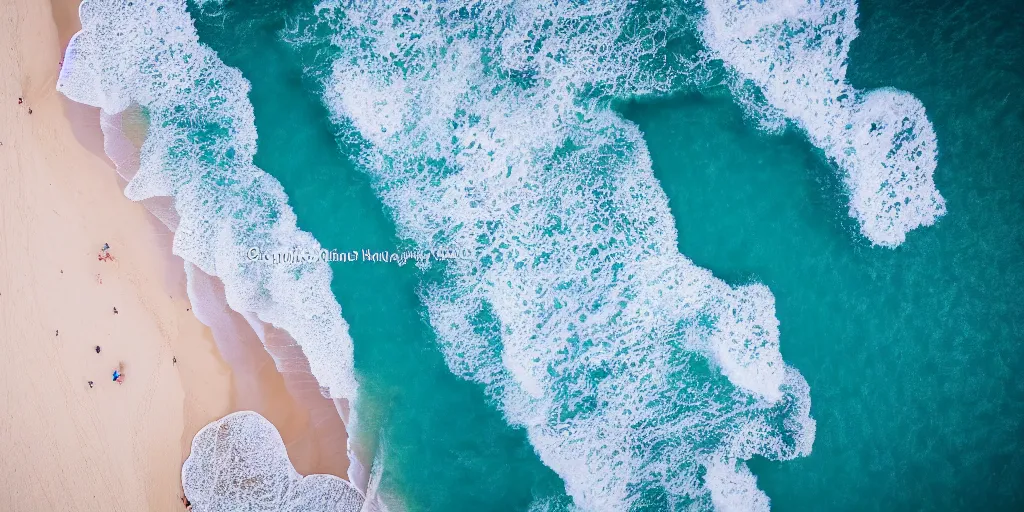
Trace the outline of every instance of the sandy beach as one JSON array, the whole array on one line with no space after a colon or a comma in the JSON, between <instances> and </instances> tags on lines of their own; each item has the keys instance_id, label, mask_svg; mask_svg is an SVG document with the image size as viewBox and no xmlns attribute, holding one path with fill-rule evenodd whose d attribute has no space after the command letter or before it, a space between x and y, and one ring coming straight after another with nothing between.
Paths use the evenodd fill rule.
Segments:
<instances>
[{"instance_id":1,"label":"sandy beach","mask_svg":"<svg viewBox=\"0 0 1024 512\"><path fill-rule=\"evenodd\" d=\"M13 511L86 510L182 510L180 472L193 435L204 425L235 410L255 409L279 427L298 470L303 473L328 472L345 477L344 431L336 432L339 422L311 421L309 411L285 390L284 380L254 333L245 340L229 340L248 349L246 368L232 368L219 352L212 332L194 316L186 293L183 261L170 253L172 234L142 206L123 197L123 182L103 154L98 110L68 102L54 87L64 46L78 28L77 1L11 0L0 24L0 253L0 348L4 356L0 401L0 509ZM112 260L100 260L102 245L109 243ZM123 367L124 382L113 382L112 370ZM331 439L325 439L324 426L330 426Z\"/></svg>"}]
</instances>

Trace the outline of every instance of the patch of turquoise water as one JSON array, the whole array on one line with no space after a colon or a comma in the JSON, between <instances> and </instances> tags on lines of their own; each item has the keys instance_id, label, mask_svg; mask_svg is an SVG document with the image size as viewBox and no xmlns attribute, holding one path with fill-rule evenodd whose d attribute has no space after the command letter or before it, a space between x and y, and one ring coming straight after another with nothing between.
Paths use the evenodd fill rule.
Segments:
<instances>
[{"instance_id":1,"label":"patch of turquoise water","mask_svg":"<svg viewBox=\"0 0 1024 512\"><path fill-rule=\"evenodd\" d=\"M925 104L940 141L936 183L947 200L949 213L934 226L915 230L898 250L872 248L846 214L840 179L801 135L765 136L750 128L731 99L681 95L670 99L623 106L624 115L640 124L678 226L681 252L731 283L756 278L774 291L784 358L802 371L810 385L817 435L811 456L781 463L756 460L750 463L775 510L1019 510L1024 504L1024 304L1024 102L1024 16L1017 2L887 2L871 0L860 2L859 36L851 50L850 79L856 87L894 86L915 93Z\"/></svg>"},{"instance_id":2,"label":"patch of turquoise water","mask_svg":"<svg viewBox=\"0 0 1024 512\"><path fill-rule=\"evenodd\" d=\"M1024 503L1024 378L1024 313L1024 141L1024 102L1017 96L1024 88L1024 21L1014 1L956 3L918 0L902 2L861 1L858 39L853 43L849 76L857 87L893 86L913 92L924 102L939 138L937 185L947 199L950 212L933 227L915 230L898 250L871 248L847 216L839 178L800 134L762 135L745 122L730 97L683 96L623 106L622 111L641 126L679 228L680 251L728 282L762 281L775 293L784 358L802 371L811 387L818 436L811 456L781 463L754 460L751 464L776 510L946 510L1013 509ZM559 479L539 462L522 432L508 427L479 387L452 377L440 356L415 294L419 279L411 266L335 263L334 289L351 327L362 393L360 442L382 441L388 445L384 488L402 495L411 510L525 510L535 497L553 496L565 503ZM297 60L276 36L284 18L280 2L227 2L223 16L197 15L201 38L250 80L260 139L256 163L283 183L303 229L312 232L328 249L395 248L394 228L365 178L341 156L318 96L301 81Z\"/></svg>"},{"instance_id":3,"label":"patch of turquoise water","mask_svg":"<svg viewBox=\"0 0 1024 512\"><path fill-rule=\"evenodd\" d=\"M332 289L339 300L355 344L355 366L361 388L357 410L362 428L354 434L358 443L375 449L382 442L385 455L382 491L400 496L408 510L525 510L537 499L549 498L555 503L567 503L561 480L537 458L523 431L509 427L493 405L488 403L482 389L449 373L415 293L420 280L412 263L403 268L391 263L334 263ZM191 8L202 41L214 48L227 65L239 68L252 84L250 99L254 106L259 145L254 163L278 179L285 188L301 229L311 232L326 249L395 251L400 245L366 174L356 171L340 152L318 94L304 85L297 57L279 38L288 7L279 2L229 2L224 6L208 6L205 11Z\"/></svg>"}]
</instances>

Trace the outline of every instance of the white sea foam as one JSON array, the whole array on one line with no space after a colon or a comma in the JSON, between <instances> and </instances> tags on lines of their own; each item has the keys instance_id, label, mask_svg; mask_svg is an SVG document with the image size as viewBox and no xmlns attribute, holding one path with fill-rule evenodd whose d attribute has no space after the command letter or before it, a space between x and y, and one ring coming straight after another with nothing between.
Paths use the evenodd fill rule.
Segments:
<instances>
[{"instance_id":1,"label":"white sea foam","mask_svg":"<svg viewBox=\"0 0 1024 512\"><path fill-rule=\"evenodd\" d=\"M524 426L541 459L561 476L576 504L585 510L628 510L635 506L757 506L768 502L742 461L756 455L782 460L810 453L816 423L809 416L809 389L800 374L781 360L773 296L762 284L731 287L680 254L667 198L652 174L650 158L639 129L609 110L608 98L663 90L675 79L660 57L675 14L666 10L640 14L621 2L455 2L437 5L389 0L385 2L322 3L315 18L332 27L336 55L332 71L323 75L326 102L346 137L353 135L364 145L358 160L371 175L401 234L425 249L448 247L471 251L473 258L448 261L446 282L425 288L422 295L449 367L457 374L484 384L512 423ZM298 44L314 44L319 27L303 29L301 20L286 37Z\"/></svg>"},{"instance_id":2,"label":"white sea foam","mask_svg":"<svg viewBox=\"0 0 1024 512\"><path fill-rule=\"evenodd\" d=\"M231 414L211 423L199 431L193 439L191 451L182 468L182 484L195 512L212 512L237 510L279 512L360 512L363 508L363 497L359 490L344 480L332 475L317 474L304 477L297 472L289 459L283 440L275 427L261 415L250 411L242 411Z\"/></svg>"},{"instance_id":3,"label":"white sea foam","mask_svg":"<svg viewBox=\"0 0 1024 512\"><path fill-rule=\"evenodd\" d=\"M299 231L283 190L275 180L252 165L256 137L251 104L247 101L248 84L237 71L225 66L210 49L200 45L182 1L118 2L87 0L79 6L83 29L70 42L58 87L70 99L100 107L105 150L127 183L126 196L141 202L175 234L172 252L184 258L194 312L214 330L226 358L247 359L235 342L244 335L245 323L226 322L215 311L225 307L225 295L196 289L195 267L222 280L228 305L243 316L264 343L294 396L307 408L318 429L340 423L328 415L337 414L350 426L355 422L347 413L356 393L350 339L338 305L330 291L331 270L324 264L263 266L247 262L242 256L248 247L275 248L315 243L309 234ZM139 106L150 116L149 129L140 152L124 131L125 115L141 115ZM340 447L338 456L345 457L344 433L320 433L324 446ZM337 486L318 477L304 480L306 486ZM275 329L269 335L266 322L285 329L290 337ZM365 476L356 474L356 485L367 482ZM321 393L331 396L333 403L322 399ZM333 445L322 439L342 439ZM250 442L239 437L230 443ZM349 469L359 469L358 460Z\"/></svg>"},{"instance_id":4,"label":"white sea foam","mask_svg":"<svg viewBox=\"0 0 1024 512\"><path fill-rule=\"evenodd\" d=\"M737 464L735 460L713 462L707 466L706 480L710 489L712 501L716 510L734 512L753 512L770 510L770 501L766 495L756 487L756 478L745 465Z\"/></svg>"},{"instance_id":5,"label":"white sea foam","mask_svg":"<svg viewBox=\"0 0 1024 512\"><path fill-rule=\"evenodd\" d=\"M84 0L79 9L83 29L71 39L57 88L72 100L100 107L108 120L135 102L145 109L152 122L138 162L124 162L131 167L137 166L124 193L134 201L170 196L177 215L173 248L174 253L224 282L229 305L238 312L255 314L260 320L287 330L301 347L313 375L331 397L352 400L356 394L351 341L338 304L330 290L331 269L322 262L271 265L247 261L246 248L259 247L264 251L283 251L296 246L317 247L311 235L299 230L280 183L251 164L257 143L252 108L247 97L249 84L236 69L225 66L209 48L201 44L182 0L138 0L131 2Z\"/></svg>"},{"instance_id":6,"label":"white sea foam","mask_svg":"<svg viewBox=\"0 0 1024 512\"><path fill-rule=\"evenodd\" d=\"M773 111L759 116L767 126L778 127L779 114L791 119L843 171L850 198L850 216L858 220L862 234L876 244L892 248L902 243L908 232L920 226L930 226L945 212L945 203L933 180L937 157L936 135L920 101L909 93L890 89L860 91L848 84L846 76L850 43L859 34L855 25L857 9L856 0L705 0L706 14L700 26L707 46L738 75L734 90L745 90L748 80L758 87ZM750 108L763 111L765 106L740 93L736 99Z\"/></svg>"}]
</instances>

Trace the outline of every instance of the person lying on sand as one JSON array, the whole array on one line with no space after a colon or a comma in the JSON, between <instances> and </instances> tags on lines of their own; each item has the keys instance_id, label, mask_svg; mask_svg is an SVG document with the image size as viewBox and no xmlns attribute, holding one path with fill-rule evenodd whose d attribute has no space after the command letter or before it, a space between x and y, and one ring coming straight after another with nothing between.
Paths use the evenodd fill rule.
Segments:
<instances>
[{"instance_id":1,"label":"person lying on sand","mask_svg":"<svg viewBox=\"0 0 1024 512\"><path fill-rule=\"evenodd\" d=\"M119 383L119 384L123 383L124 375L124 368L125 366L123 362L119 362L118 367L114 370L112 374L113 380Z\"/></svg>"},{"instance_id":2,"label":"person lying on sand","mask_svg":"<svg viewBox=\"0 0 1024 512\"><path fill-rule=\"evenodd\" d=\"M109 253L110 246L108 243L104 243L98 255L98 259L101 261L112 261L114 260L113 256Z\"/></svg>"}]
</instances>

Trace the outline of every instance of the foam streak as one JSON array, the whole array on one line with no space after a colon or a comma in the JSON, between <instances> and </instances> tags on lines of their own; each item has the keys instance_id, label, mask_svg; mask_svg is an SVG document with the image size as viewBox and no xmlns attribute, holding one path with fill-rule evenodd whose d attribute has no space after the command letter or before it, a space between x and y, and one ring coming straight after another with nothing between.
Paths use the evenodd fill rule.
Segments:
<instances>
[{"instance_id":1,"label":"foam streak","mask_svg":"<svg viewBox=\"0 0 1024 512\"><path fill-rule=\"evenodd\" d=\"M801 375L782 361L772 293L762 284L731 287L678 253L675 225L639 129L610 110L609 98L662 91L674 82L662 48L675 13L636 10L620 2L455 2L436 4L389 2L323 2L310 22L330 25L335 55L331 72L322 74L324 97L345 139L363 146L358 156L405 237L424 250L447 248L470 251L476 257L448 262L445 282L428 285L421 295L451 371L486 386L511 423L524 426L541 459L563 478L577 505L586 510L626 510L644 505L660 509L707 508L738 499L751 509L768 505L742 461L756 455L782 460L809 453L816 425L809 415L809 390ZM287 37L297 44L317 44L318 27L304 31L301 20Z\"/></svg>"},{"instance_id":2,"label":"foam streak","mask_svg":"<svg viewBox=\"0 0 1024 512\"><path fill-rule=\"evenodd\" d=\"M124 193L136 202L164 196L172 198L176 213L173 252L223 282L231 308L287 330L301 346L315 377L330 397L354 400L357 387L354 377L351 340L338 304L330 290L331 270L321 261L276 266L246 260L246 248L257 247L266 252L319 247L310 234L299 230L280 183L251 163L257 145L252 106L246 97L250 86L238 71L223 64L212 50L200 43L184 2L175 0L122 2L87 0L80 5L82 28L70 41L57 88L72 100L99 107L107 117L122 112L131 104L139 104L150 117L150 126L137 166Z\"/></svg>"},{"instance_id":3,"label":"foam streak","mask_svg":"<svg viewBox=\"0 0 1024 512\"><path fill-rule=\"evenodd\" d=\"M920 226L929 226L945 213L945 202L932 180L937 163L937 140L922 103L911 94L891 88L862 91L853 88L846 79L850 43L858 34L855 24L858 4L853 0L705 0L706 14L700 28L708 48L738 75L734 89L741 92L750 81L762 92L768 106L760 105L747 94L737 94L737 100L753 111L759 111L764 125L772 126L771 117L782 116L793 121L841 170L850 197L849 214L859 222L862 234L874 244L893 248L903 243L908 232Z\"/></svg>"}]
</instances>

